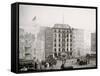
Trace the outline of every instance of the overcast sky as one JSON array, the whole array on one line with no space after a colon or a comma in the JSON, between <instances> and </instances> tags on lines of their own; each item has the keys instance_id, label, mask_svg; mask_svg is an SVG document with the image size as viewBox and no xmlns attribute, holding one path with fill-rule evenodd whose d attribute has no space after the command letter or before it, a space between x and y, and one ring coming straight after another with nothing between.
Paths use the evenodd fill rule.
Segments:
<instances>
[{"instance_id":1,"label":"overcast sky","mask_svg":"<svg viewBox=\"0 0 100 76\"><path fill-rule=\"evenodd\" d=\"M55 25L53 24L59 23L64 24L62 23L67 24L69 24L71 27L76 28L82 29L86 31L87 32L92 33L90 32L95 32L96 22L95 17L96 19L95 15L96 17L95 9L91 9L77 8L61 7L44 6L26 5L20 5L19 18L19 23L20 27L24 29L24 30L28 32L37 33L41 25L42 26L47 26L52 27ZM85 35L85 42L90 45L91 42L90 37L91 37L90 34L86 33L85 32L86 37ZM36 18L33 22L32 20L36 15Z\"/></svg>"},{"instance_id":2,"label":"overcast sky","mask_svg":"<svg viewBox=\"0 0 100 76\"><path fill-rule=\"evenodd\" d=\"M24 29L28 28L32 29L35 25L35 27L38 26L52 26L50 27L54 26L55 23L60 23L69 24L71 27L83 29L90 32L95 32L95 9L89 9L79 8L59 7L43 6L27 5L20 5L20 14L19 12L20 16L19 15L20 22L20 26L26 28ZM32 21L32 20L34 16L36 16L36 20L34 21Z\"/></svg>"}]
</instances>

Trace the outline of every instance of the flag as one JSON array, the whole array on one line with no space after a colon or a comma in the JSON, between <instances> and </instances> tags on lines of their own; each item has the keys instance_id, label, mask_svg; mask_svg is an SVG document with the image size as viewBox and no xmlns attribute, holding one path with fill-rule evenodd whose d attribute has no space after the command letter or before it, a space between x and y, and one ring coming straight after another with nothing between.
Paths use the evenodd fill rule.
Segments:
<instances>
[{"instance_id":1,"label":"flag","mask_svg":"<svg viewBox=\"0 0 100 76\"><path fill-rule=\"evenodd\" d=\"M34 16L32 20L33 21L37 20L36 19L36 16Z\"/></svg>"}]
</instances>

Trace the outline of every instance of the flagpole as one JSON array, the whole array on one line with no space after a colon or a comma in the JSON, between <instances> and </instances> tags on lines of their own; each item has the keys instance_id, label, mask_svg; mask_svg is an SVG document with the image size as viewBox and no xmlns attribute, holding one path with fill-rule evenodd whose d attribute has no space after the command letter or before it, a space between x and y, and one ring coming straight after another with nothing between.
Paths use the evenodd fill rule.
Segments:
<instances>
[{"instance_id":1,"label":"flagpole","mask_svg":"<svg viewBox=\"0 0 100 76\"><path fill-rule=\"evenodd\" d=\"M62 11L62 22L64 25L64 11Z\"/></svg>"}]
</instances>

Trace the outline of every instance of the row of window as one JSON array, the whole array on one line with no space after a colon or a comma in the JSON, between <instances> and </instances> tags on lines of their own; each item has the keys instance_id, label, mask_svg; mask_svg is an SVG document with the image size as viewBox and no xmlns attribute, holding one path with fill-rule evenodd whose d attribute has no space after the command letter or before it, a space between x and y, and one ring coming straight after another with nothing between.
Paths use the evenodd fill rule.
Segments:
<instances>
[{"instance_id":1,"label":"row of window","mask_svg":"<svg viewBox=\"0 0 100 76\"><path fill-rule=\"evenodd\" d=\"M59 37L69 37L69 35L67 34L59 34ZM55 34L55 37L57 37L57 34ZM71 37L72 37L71 33L70 36Z\"/></svg>"},{"instance_id":2,"label":"row of window","mask_svg":"<svg viewBox=\"0 0 100 76\"><path fill-rule=\"evenodd\" d=\"M61 47L61 44L59 44L59 47ZM62 44L62 46L65 46L65 44ZM56 47L56 44L53 45ZM69 46L68 42L67 45L68 46ZM72 46L72 44L69 45Z\"/></svg>"},{"instance_id":3,"label":"row of window","mask_svg":"<svg viewBox=\"0 0 100 76\"><path fill-rule=\"evenodd\" d=\"M62 42L66 40L65 39L59 39L59 42L62 40ZM69 40L71 43L72 39L67 39L66 41L68 42ZM54 43L55 42L58 40L54 39Z\"/></svg>"},{"instance_id":4,"label":"row of window","mask_svg":"<svg viewBox=\"0 0 100 76\"><path fill-rule=\"evenodd\" d=\"M61 48L58 49L60 53L62 49L63 53L65 51L64 47L63 49ZM55 47L54 52L57 52L57 48L56 49ZM67 48L66 50L68 51L69 49ZM71 51L73 49L71 48L70 48Z\"/></svg>"},{"instance_id":5,"label":"row of window","mask_svg":"<svg viewBox=\"0 0 100 76\"><path fill-rule=\"evenodd\" d=\"M69 30L67 30L55 29L54 32L60 32L64 33L67 32L71 32L70 28Z\"/></svg>"},{"instance_id":6,"label":"row of window","mask_svg":"<svg viewBox=\"0 0 100 76\"><path fill-rule=\"evenodd\" d=\"M58 53L54 53L55 58L56 57L61 56L61 53L56 54Z\"/></svg>"},{"instance_id":7,"label":"row of window","mask_svg":"<svg viewBox=\"0 0 100 76\"><path fill-rule=\"evenodd\" d=\"M62 42L61 44L59 42L59 47L62 43L64 46L65 44L65 42ZM68 46L69 44L68 42L66 45ZM72 43L70 43L70 47L71 45L72 47ZM54 45L56 48L56 43Z\"/></svg>"}]
</instances>

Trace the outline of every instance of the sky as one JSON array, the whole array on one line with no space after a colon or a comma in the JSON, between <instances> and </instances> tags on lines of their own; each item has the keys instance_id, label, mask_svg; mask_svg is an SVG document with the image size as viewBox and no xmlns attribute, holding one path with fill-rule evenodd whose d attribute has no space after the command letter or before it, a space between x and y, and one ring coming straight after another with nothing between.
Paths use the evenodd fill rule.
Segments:
<instances>
[{"instance_id":1,"label":"sky","mask_svg":"<svg viewBox=\"0 0 100 76\"><path fill-rule=\"evenodd\" d=\"M85 42L88 43L86 44L90 46L91 41L90 38L91 37L89 33L95 32L96 26L96 15L95 11L96 11L95 9L91 9L79 8L74 8L64 7L60 7L44 6L28 5L20 5L19 10L19 25L21 29L22 27L25 31L30 32L34 34L37 34L39 29L42 27L40 26L47 26L51 27L55 26L53 25L57 23L60 24L58 23L62 24L65 23L63 24L67 24L74 28L83 29L85 32ZM35 17L36 15L36 19L35 20L31 20Z\"/></svg>"},{"instance_id":2,"label":"sky","mask_svg":"<svg viewBox=\"0 0 100 76\"><path fill-rule=\"evenodd\" d=\"M53 24L60 23L69 24L70 26L74 28L78 28L83 29L89 32L95 32L95 23L96 25L95 18L95 9L91 9L77 8L61 7L55 7L47 6L43 6L27 5L20 5L20 11L19 13L20 17L19 15L20 22L20 26L28 29L29 27L31 28L41 26L49 26L51 27L55 25ZM36 20L34 21L31 20L35 17L33 16L36 16Z\"/></svg>"}]
</instances>

